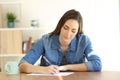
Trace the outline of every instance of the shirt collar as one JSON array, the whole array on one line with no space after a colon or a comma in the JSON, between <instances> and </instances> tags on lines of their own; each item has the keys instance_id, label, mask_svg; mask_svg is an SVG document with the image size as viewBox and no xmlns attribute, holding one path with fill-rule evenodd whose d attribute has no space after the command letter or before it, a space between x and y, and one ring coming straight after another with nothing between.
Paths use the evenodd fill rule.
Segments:
<instances>
[{"instance_id":1,"label":"shirt collar","mask_svg":"<svg viewBox=\"0 0 120 80\"><path fill-rule=\"evenodd\" d=\"M54 49L60 49L59 36L60 35L52 35L52 42L51 47Z\"/></svg>"},{"instance_id":2,"label":"shirt collar","mask_svg":"<svg viewBox=\"0 0 120 80\"><path fill-rule=\"evenodd\" d=\"M74 37L70 44L70 48L69 49L73 51L75 51L76 47L76 41L77 43L76 38L77 37Z\"/></svg>"}]
</instances>

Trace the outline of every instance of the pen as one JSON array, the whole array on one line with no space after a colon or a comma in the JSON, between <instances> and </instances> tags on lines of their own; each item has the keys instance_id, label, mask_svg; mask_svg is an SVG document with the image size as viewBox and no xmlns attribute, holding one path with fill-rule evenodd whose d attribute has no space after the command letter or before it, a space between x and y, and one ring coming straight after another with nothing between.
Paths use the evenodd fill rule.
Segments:
<instances>
[{"instance_id":1,"label":"pen","mask_svg":"<svg viewBox=\"0 0 120 80\"><path fill-rule=\"evenodd\" d=\"M50 64L48 65L52 65L50 61L44 56L43 57L46 61L46 62Z\"/></svg>"}]
</instances>

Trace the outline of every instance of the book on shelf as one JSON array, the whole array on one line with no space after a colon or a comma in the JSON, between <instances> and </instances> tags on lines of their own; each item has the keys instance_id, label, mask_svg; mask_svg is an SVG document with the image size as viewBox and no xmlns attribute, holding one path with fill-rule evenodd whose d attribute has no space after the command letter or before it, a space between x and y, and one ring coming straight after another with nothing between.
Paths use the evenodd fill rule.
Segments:
<instances>
[{"instance_id":1,"label":"book on shelf","mask_svg":"<svg viewBox=\"0 0 120 80\"><path fill-rule=\"evenodd\" d=\"M23 41L22 44L22 53L24 54L31 49L31 48L34 43L34 40L33 42L32 37L29 37L29 40Z\"/></svg>"}]
</instances>

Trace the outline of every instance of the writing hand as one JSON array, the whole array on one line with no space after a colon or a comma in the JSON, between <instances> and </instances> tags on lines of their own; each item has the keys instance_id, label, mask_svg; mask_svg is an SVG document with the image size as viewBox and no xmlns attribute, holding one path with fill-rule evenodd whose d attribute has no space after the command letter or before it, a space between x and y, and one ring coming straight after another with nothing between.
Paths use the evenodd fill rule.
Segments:
<instances>
[{"instance_id":1,"label":"writing hand","mask_svg":"<svg viewBox=\"0 0 120 80\"><path fill-rule=\"evenodd\" d=\"M55 73L59 73L59 67L55 65L51 65L47 67L49 72L49 73L54 74Z\"/></svg>"}]
</instances>

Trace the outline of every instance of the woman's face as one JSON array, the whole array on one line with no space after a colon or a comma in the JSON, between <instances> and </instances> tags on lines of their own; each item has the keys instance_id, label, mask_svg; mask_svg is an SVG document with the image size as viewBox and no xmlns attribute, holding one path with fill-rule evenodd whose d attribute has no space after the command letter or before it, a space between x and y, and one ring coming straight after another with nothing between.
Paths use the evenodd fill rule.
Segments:
<instances>
[{"instance_id":1,"label":"woman's face","mask_svg":"<svg viewBox=\"0 0 120 80\"><path fill-rule=\"evenodd\" d=\"M78 31L79 25L77 21L78 20L70 19L68 20L67 20L63 26L62 26L59 39L61 40L59 41L63 44L65 44L69 45L71 41L76 35Z\"/></svg>"}]
</instances>

